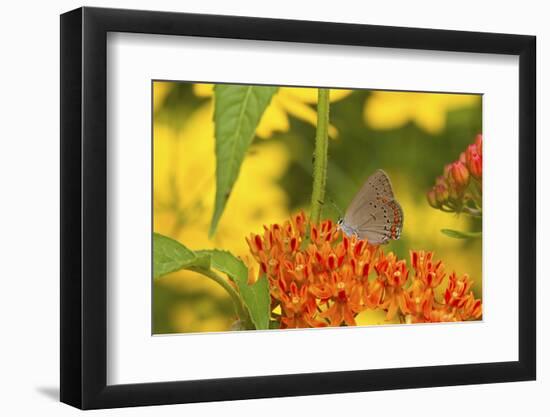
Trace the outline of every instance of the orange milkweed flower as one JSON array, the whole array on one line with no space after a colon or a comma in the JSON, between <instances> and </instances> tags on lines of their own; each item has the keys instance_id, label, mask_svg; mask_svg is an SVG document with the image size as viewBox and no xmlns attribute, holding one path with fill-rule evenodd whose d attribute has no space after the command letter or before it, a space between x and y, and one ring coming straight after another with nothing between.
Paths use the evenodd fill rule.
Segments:
<instances>
[{"instance_id":1,"label":"orange milkweed flower","mask_svg":"<svg viewBox=\"0 0 550 417\"><path fill-rule=\"evenodd\" d=\"M324 276L320 284L312 286L311 292L315 296L328 308L320 313L319 316L329 320L331 326L339 326L343 323L350 326L356 326L354 315L362 310L360 299L360 288L353 279L353 273L348 264L342 269L341 273L333 272L328 276Z\"/></svg>"},{"instance_id":2,"label":"orange milkweed flower","mask_svg":"<svg viewBox=\"0 0 550 417\"><path fill-rule=\"evenodd\" d=\"M445 300L445 304L451 307L460 308L464 307L466 303L468 297L473 283L468 275L464 275L459 279L454 272L449 278L449 283L444 295Z\"/></svg>"},{"instance_id":3,"label":"orange milkweed flower","mask_svg":"<svg viewBox=\"0 0 550 417\"><path fill-rule=\"evenodd\" d=\"M467 297L462 310L458 312L460 319L463 321L471 319L477 320L482 317L482 305L481 300L475 298L473 292L470 292Z\"/></svg>"},{"instance_id":4,"label":"orange milkweed flower","mask_svg":"<svg viewBox=\"0 0 550 417\"><path fill-rule=\"evenodd\" d=\"M417 251L410 251L411 264L415 273L411 286L406 294L407 305L409 309L409 313L415 315L415 321L429 320L435 303L434 289L440 285L445 275L443 261L434 262L433 257L433 252Z\"/></svg>"},{"instance_id":5,"label":"orange milkweed flower","mask_svg":"<svg viewBox=\"0 0 550 417\"><path fill-rule=\"evenodd\" d=\"M399 310L404 315L408 313L408 309L406 303L405 291L403 289L403 285L407 282L409 273L404 260L398 260L392 252L386 258L382 252L380 258L375 267L379 277L378 282L382 278L385 285L385 291L381 302L379 306L387 311L386 320L391 320Z\"/></svg>"},{"instance_id":6,"label":"orange milkweed flower","mask_svg":"<svg viewBox=\"0 0 550 417\"><path fill-rule=\"evenodd\" d=\"M473 320L481 318L481 300L476 300L471 291L471 281L466 275L458 280L453 272L449 279L449 285L442 300L436 300L434 289L440 286L445 275L443 262L434 260L434 252L410 251L410 271L405 260L400 260L392 251L386 254L379 246L371 245L368 241L345 235L333 221L325 220L318 224L310 224L304 213L300 212L284 223L265 226L262 234L252 234L246 238L251 254L259 265L259 275L267 277L270 289L272 316L282 328L293 328L356 325L356 316L366 309L380 309L385 311L387 321L397 316L405 323Z\"/></svg>"},{"instance_id":7,"label":"orange milkweed flower","mask_svg":"<svg viewBox=\"0 0 550 417\"><path fill-rule=\"evenodd\" d=\"M319 327L325 324L314 319L315 308L315 301L308 293L308 286L304 285L299 289L295 282L292 282L289 287L287 292L285 287L281 288L280 297L281 302L285 305L285 316L281 318L282 329L283 328ZM281 280L278 285L283 285Z\"/></svg>"}]
</instances>

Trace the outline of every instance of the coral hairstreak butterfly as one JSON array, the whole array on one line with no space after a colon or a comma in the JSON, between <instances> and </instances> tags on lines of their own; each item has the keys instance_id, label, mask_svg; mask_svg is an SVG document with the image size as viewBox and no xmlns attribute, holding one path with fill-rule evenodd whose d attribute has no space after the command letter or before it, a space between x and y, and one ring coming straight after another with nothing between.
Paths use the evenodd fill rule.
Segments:
<instances>
[{"instance_id":1,"label":"coral hairstreak butterfly","mask_svg":"<svg viewBox=\"0 0 550 417\"><path fill-rule=\"evenodd\" d=\"M360 239L367 239L369 243L376 245L387 243L391 239L399 239L402 230L404 217L402 209L399 203L395 200L390 180L385 172L381 170L378 170L370 176L351 202L343 218L338 221L338 225L345 234L349 236L355 235Z\"/></svg>"}]
</instances>

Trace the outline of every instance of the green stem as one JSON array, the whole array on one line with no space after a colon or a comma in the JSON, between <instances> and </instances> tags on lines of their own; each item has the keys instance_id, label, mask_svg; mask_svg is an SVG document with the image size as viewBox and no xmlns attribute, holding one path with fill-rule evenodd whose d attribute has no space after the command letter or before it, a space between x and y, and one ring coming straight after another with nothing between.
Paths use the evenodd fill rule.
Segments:
<instances>
[{"instance_id":1,"label":"green stem","mask_svg":"<svg viewBox=\"0 0 550 417\"><path fill-rule=\"evenodd\" d=\"M321 219L322 209L324 203L328 160L328 137L329 115L329 90L319 88L318 92L317 117L317 125L315 141L313 176L313 183L310 221L314 224L319 224Z\"/></svg>"},{"instance_id":2,"label":"green stem","mask_svg":"<svg viewBox=\"0 0 550 417\"><path fill-rule=\"evenodd\" d=\"M245 328L250 329L254 328L249 314L247 310L246 310L238 293L229 283L229 282L215 272L209 269L199 268L188 268L191 270L199 273L211 279L217 283L224 288L229 295L233 302L235 310L238 316L240 321L244 324Z\"/></svg>"}]
</instances>

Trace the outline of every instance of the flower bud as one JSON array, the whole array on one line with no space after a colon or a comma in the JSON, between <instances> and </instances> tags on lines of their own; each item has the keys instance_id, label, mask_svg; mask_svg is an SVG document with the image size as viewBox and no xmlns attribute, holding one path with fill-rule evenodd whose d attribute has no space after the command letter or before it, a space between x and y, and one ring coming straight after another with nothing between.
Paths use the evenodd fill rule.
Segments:
<instances>
[{"instance_id":1,"label":"flower bud","mask_svg":"<svg viewBox=\"0 0 550 417\"><path fill-rule=\"evenodd\" d=\"M443 176L445 179L449 179L451 178L450 176L451 174L452 164L448 164L444 166L443 175Z\"/></svg>"},{"instance_id":2,"label":"flower bud","mask_svg":"<svg viewBox=\"0 0 550 417\"><path fill-rule=\"evenodd\" d=\"M466 152L466 162L468 163L470 159L471 159L473 155L479 155L478 148L476 144L472 144L468 146Z\"/></svg>"},{"instance_id":3,"label":"flower bud","mask_svg":"<svg viewBox=\"0 0 550 417\"><path fill-rule=\"evenodd\" d=\"M464 164L468 163L467 162L466 153L464 152L462 152L459 157L459 161Z\"/></svg>"},{"instance_id":4,"label":"flower bud","mask_svg":"<svg viewBox=\"0 0 550 417\"><path fill-rule=\"evenodd\" d=\"M480 154L475 153L470 156L470 157L468 161L468 168L470 172L473 177L479 180L482 178L482 158Z\"/></svg>"},{"instance_id":5,"label":"flower bud","mask_svg":"<svg viewBox=\"0 0 550 417\"><path fill-rule=\"evenodd\" d=\"M437 200L436 195L435 189L433 187L427 194L427 198L429 205L433 207L434 208L439 208L440 206L440 205Z\"/></svg>"},{"instance_id":6,"label":"flower bud","mask_svg":"<svg viewBox=\"0 0 550 417\"><path fill-rule=\"evenodd\" d=\"M451 174L454 184L459 192L467 187L469 180L469 172L465 165L462 162L458 161L451 164Z\"/></svg>"},{"instance_id":7,"label":"flower bud","mask_svg":"<svg viewBox=\"0 0 550 417\"><path fill-rule=\"evenodd\" d=\"M458 190L456 186L452 185L450 185L450 187L448 189L449 195L449 199L455 201L459 200L462 190Z\"/></svg>"},{"instance_id":8,"label":"flower bud","mask_svg":"<svg viewBox=\"0 0 550 417\"><path fill-rule=\"evenodd\" d=\"M447 186L443 184L438 184L434 187L436 200L439 205L441 205L448 201L449 195L449 190Z\"/></svg>"},{"instance_id":9,"label":"flower bud","mask_svg":"<svg viewBox=\"0 0 550 417\"><path fill-rule=\"evenodd\" d=\"M475 142L475 144L477 148L477 151L481 157L482 153L482 134L478 134L476 137Z\"/></svg>"},{"instance_id":10,"label":"flower bud","mask_svg":"<svg viewBox=\"0 0 550 417\"><path fill-rule=\"evenodd\" d=\"M435 183L436 185L440 184L447 185L447 181L444 176L438 176L436 179Z\"/></svg>"}]
</instances>

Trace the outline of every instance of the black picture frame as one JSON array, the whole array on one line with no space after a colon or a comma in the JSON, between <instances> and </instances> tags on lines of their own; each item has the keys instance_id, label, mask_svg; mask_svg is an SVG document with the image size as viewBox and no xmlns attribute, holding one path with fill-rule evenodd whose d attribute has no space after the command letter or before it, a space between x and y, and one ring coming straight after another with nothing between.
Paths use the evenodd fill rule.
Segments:
<instances>
[{"instance_id":1,"label":"black picture frame","mask_svg":"<svg viewBox=\"0 0 550 417\"><path fill-rule=\"evenodd\" d=\"M96 8L84 7L61 15L61 366L61 401L79 408L86 409L290 396L534 380L536 376L536 126L536 38L532 36L303 21ZM506 362L266 376L119 385L107 385L107 284L107 181L106 40L108 32L120 32L328 44L517 55L519 59L519 311L519 361Z\"/></svg>"}]
</instances>

